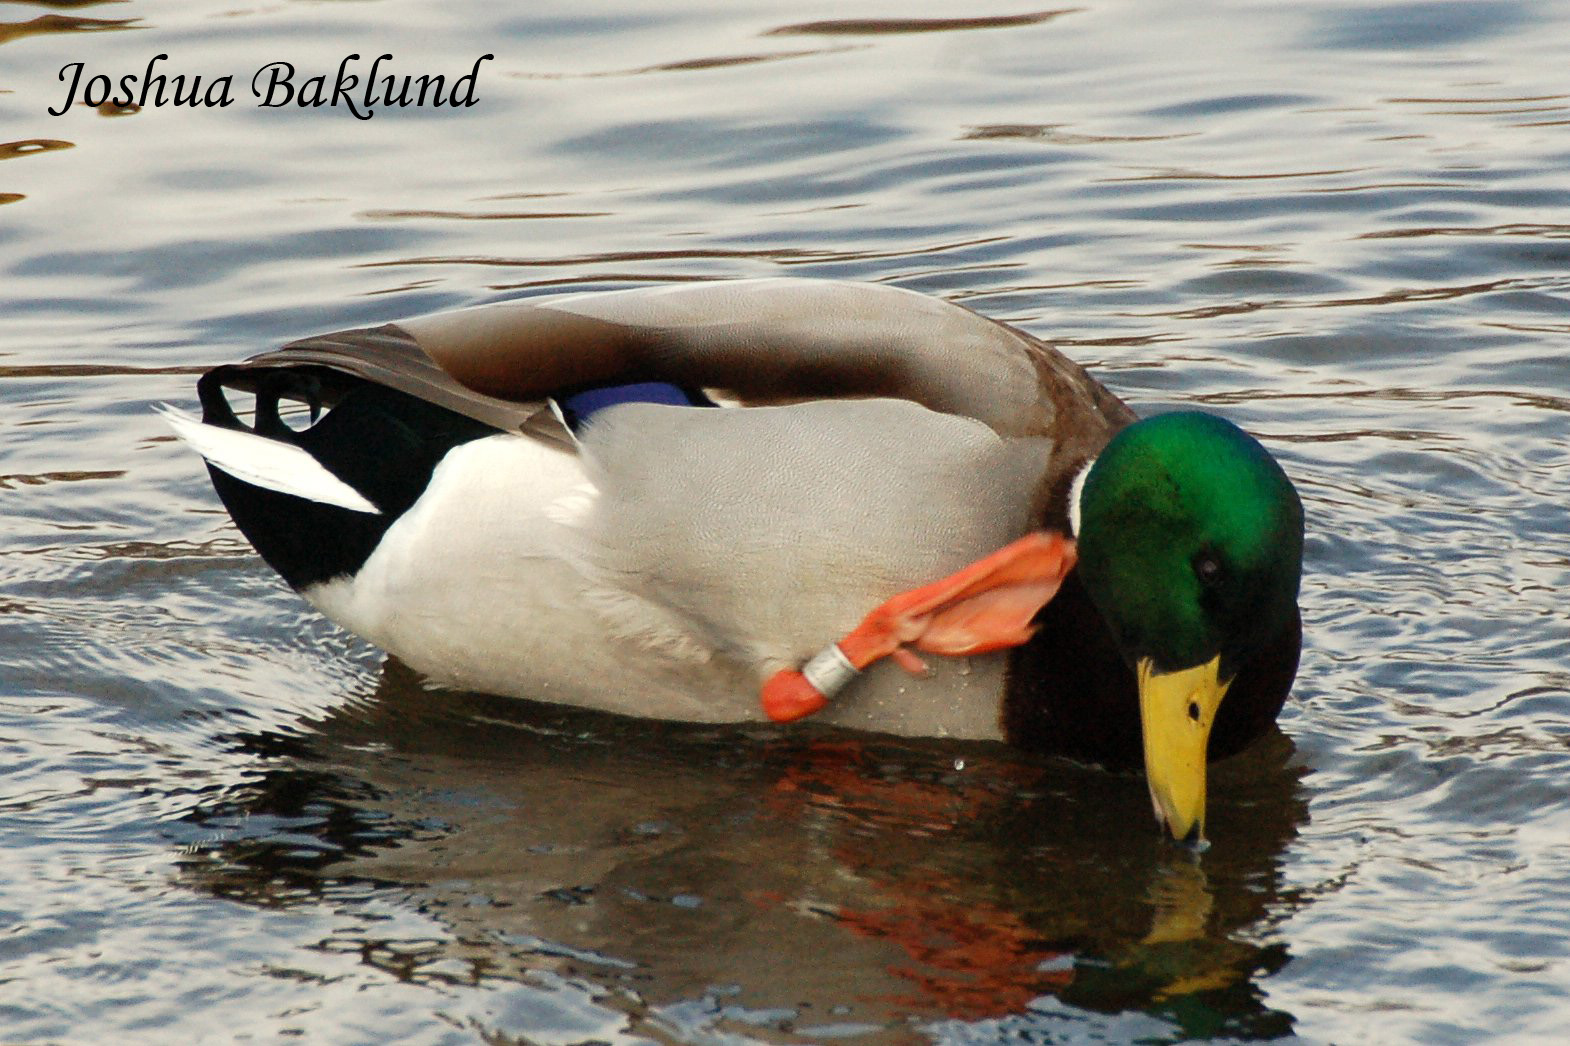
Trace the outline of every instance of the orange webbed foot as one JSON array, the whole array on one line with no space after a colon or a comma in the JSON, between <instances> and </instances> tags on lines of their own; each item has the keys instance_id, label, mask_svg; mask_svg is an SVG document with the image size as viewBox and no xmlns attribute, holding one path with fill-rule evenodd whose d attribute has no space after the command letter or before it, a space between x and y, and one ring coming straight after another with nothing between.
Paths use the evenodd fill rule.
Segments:
<instances>
[{"instance_id":1,"label":"orange webbed foot","mask_svg":"<svg viewBox=\"0 0 1570 1046\"><path fill-rule=\"evenodd\" d=\"M942 579L894 596L868 614L857 628L810 660L801 670L781 670L765 683L761 697L765 713L776 722L792 721L816 712L867 666L888 655L912 675L928 675L927 665L909 648L952 657L978 654L1018 646L1034 635L1033 617L1055 594L1077 559L1074 541L1056 532L1034 531Z\"/></svg>"}]
</instances>

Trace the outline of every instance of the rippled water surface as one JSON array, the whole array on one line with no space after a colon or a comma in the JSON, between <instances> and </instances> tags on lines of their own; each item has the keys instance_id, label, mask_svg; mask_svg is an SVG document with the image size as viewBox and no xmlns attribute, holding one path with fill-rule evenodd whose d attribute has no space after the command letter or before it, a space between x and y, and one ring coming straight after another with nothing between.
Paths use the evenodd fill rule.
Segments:
<instances>
[{"instance_id":1,"label":"rippled water surface","mask_svg":"<svg viewBox=\"0 0 1570 1046\"><path fill-rule=\"evenodd\" d=\"M1559 1041L1570 1020L1570 430L1570 9L1531 1L1291 4L1091 1L1071 9L908 3L493 3L0 0L0 1040L68 1042L1110 1042L1293 1037L1333 1043ZM1295 478L1310 511L1303 669L1280 734L1217 770L1209 853L1190 861L1156 838L1140 780L987 747L900 743L823 731L649 726L470 694L436 693L307 610L255 557L148 404L189 404L201 369L302 335L542 291L782 273L882 281L942 295L1052 339L1142 410L1198 403L1259 433ZM248 82L268 61L330 76L345 55L388 53L398 73L465 74L484 53L474 107L376 112L258 107ZM119 79L163 52L165 73L235 78L228 108L62 106L67 63Z\"/></svg>"}]
</instances>

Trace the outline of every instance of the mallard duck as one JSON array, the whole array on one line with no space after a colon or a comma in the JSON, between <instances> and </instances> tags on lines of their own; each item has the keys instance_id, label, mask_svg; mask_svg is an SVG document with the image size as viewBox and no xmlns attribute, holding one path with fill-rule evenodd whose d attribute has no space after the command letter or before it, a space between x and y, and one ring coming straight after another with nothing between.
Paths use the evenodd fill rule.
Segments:
<instances>
[{"instance_id":1,"label":"mallard duck","mask_svg":"<svg viewBox=\"0 0 1570 1046\"><path fill-rule=\"evenodd\" d=\"M1141 419L1076 364L1025 332L938 299L894 287L797 278L704 283L523 299L310 338L207 373L198 384L203 420L169 411L176 433L202 455L229 514L265 560L319 611L440 683L648 717L704 721L815 717L841 726L897 734L996 740L1118 767L1144 764L1157 817L1177 840L1203 840L1206 761L1235 753L1273 724L1294 678L1300 647L1301 504L1287 475L1259 443L1220 417L1184 411ZM255 395L249 424L234 399Z\"/></svg>"}]
</instances>

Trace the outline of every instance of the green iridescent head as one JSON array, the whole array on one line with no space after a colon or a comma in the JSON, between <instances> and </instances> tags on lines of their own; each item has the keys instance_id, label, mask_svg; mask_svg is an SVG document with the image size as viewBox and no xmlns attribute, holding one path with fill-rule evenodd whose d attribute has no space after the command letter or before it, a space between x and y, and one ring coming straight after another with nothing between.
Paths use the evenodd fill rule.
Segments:
<instances>
[{"instance_id":1,"label":"green iridescent head","mask_svg":"<svg viewBox=\"0 0 1570 1046\"><path fill-rule=\"evenodd\" d=\"M1118 434L1103 450L1083 482L1078 505L1078 569L1082 582L1139 679L1147 771L1158 810L1178 838L1199 837L1203 826L1205 745L1218 707L1239 667L1295 620L1303 544L1303 510L1295 489L1279 465L1257 441L1227 421L1203 413L1174 413L1141 420Z\"/></svg>"}]
</instances>

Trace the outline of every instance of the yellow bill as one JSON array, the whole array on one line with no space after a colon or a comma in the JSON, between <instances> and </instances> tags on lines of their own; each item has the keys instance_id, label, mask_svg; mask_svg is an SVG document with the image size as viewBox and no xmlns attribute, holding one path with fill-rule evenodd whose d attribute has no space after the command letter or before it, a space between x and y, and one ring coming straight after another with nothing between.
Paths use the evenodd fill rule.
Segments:
<instances>
[{"instance_id":1,"label":"yellow bill","mask_svg":"<svg viewBox=\"0 0 1570 1046\"><path fill-rule=\"evenodd\" d=\"M1147 779L1157 817L1178 841L1203 842L1208 738L1221 701L1230 682L1219 681L1220 655L1205 664L1170 673L1157 672L1147 658L1137 665Z\"/></svg>"}]
</instances>

